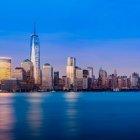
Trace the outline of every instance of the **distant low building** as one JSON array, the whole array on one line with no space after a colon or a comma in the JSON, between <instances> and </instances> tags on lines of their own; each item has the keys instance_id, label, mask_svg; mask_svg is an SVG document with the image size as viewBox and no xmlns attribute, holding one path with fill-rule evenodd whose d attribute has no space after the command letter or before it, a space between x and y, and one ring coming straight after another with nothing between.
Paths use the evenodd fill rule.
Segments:
<instances>
[{"instance_id":1,"label":"distant low building","mask_svg":"<svg viewBox=\"0 0 140 140\"><path fill-rule=\"evenodd\" d=\"M15 78L9 78L5 79L2 79L1 82L1 90L11 92L16 92L18 89L19 88L17 79Z\"/></svg>"}]
</instances>

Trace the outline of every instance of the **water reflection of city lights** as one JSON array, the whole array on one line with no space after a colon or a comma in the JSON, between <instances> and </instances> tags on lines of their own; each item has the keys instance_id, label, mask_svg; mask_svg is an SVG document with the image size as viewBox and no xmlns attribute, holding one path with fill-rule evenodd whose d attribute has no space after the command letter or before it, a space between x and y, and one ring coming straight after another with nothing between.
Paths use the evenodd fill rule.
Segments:
<instances>
[{"instance_id":1,"label":"water reflection of city lights","mask_svg":"<svg viewBox=\"0 0 140 140\"><path fill-rule=\"evenodd\" d=\"M27 117L28 123L32 133L32 135L39 135L39 131L42 125L42 121L43 117L42 115L41 104L44 98L40 98L43 97L38 94L33 94L29 96L27 100L30 105L29 110L27 113Z\"/></svg>"},{"instance_id":2,"label":"water reflection of city lights","mask_svg":"<svg viewBox=\"0 0 140 140\"><path fill-rule=\"evenodd\" d=\"M12 100L8 98L2 98L0 104L1 108L0 106L0 140L12 140L13 138L11 132L11 131L13 128L15 122L14 113L11 103L12 103Z\"/></svg>"},{"instance_id":3,"label":"water reflection of city lights","mask_svg":"<svg viewBox=\"0 0 140 140\"><path fill-rule=\"evenodd\" d=\"M79 94L74 92L69 92L71 93L66 93L64 96L65 100L68 102L76 102L79 97Z\"/></svg>"},{"instance_id":4,"label":"water reflection of city lights","mask_svg":"<svg viewBox=\"0 0 140 140\"><path fill-rule=\"evenodd\" d=\"M73 136L75 136L77 133L77 114L78 116L77 108L77 104L76 106L77 101L79 98L79 94L74 92L70 92L72 93L66 93L64 96L65 100L67 104L66 109L66 123L67 121L66 125L67 124L66 126L67 134Z\"/></svg>"}]
</instances>

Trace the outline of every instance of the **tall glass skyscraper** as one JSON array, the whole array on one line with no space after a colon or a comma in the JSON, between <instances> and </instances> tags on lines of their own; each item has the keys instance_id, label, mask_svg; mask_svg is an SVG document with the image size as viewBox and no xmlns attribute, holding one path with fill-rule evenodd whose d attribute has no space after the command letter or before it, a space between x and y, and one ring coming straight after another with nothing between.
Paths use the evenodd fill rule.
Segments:
<instances>
[{"instance_id":1,"label":"tall glass skyscraper","mask_svg":"<svg viewBox=\"0 0 140 140\"><path fill-rule=\"evenodd\" d=\"M34 75L35 84L40 84L40 80L41 82L40 77L40 46L39 37L36 33L36 30L34 25L34 33L35 34L31 35L31 62L33 63Z\"/></svg>"},{"instance_id":2,"label":"tall glass skyscraper","mask_svg":"<svg viewBox=\"0 0 140 140\"><path fill-rule=\"evenodd\" d=\"M68 57L67 61L67 65L66 70L67 77L70 81L70 83L74 88L75 82L75 78L76 74L75 71L76 63L76 59L73 57Z\"/></svg>"}]
</instances>

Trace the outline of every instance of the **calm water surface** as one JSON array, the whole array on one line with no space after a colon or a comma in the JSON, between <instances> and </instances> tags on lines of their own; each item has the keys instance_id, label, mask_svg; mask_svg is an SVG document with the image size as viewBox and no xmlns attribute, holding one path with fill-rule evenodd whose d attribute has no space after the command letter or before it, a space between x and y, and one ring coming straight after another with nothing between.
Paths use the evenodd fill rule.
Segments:
<instances>
[{"instance_id":1,"label":"calm water surface","mask_svg":"<svg viewBox=\"0 0 140 140\"><path fill-rule=\"evenodd\" d=\"M0 140L140 140L140 92L116 93L102 92L104 93L85 93L87 92L79 93L66 93L56 92L54 93L12 93L14 94L6 93L0 93Z\"/></svg>"}]
</instances>

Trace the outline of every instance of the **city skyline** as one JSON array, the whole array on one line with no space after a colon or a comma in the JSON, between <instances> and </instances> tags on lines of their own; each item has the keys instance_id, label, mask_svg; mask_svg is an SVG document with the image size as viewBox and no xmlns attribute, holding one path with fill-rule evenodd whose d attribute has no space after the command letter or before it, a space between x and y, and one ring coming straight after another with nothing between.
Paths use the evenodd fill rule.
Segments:
<instances>
[{"instance_id":1,"label":"city skyline","mask_svg":"<svg viewBox=\"0 0 140 140\"><path fill-rule=\"evenodd\" d=\"M126 66L127 67L123 66L126 68L130 69L129 72L125 71L122 72L120 67L116 68L117 67L110 67L112 66L107 64L107 65L102 62L102 65L97 63L96 61L94 64L94 62L90 64L91 63L88 63L82 59L81 58L83 57L77 56L68 56L62 57L64 58L60 66L58 62L58 65L55 64L55 62L57 63L58 61L51 58L50 61L47 61L47 58L44 57L44 60L42 55L40 55L40 69L42 68L45 63L49 63L54 67L54 71L59 71L61 76L66 75L66 72L65 67L67 63L67 60L65 60L69 57L75 57L78 61L76 62L78 62L76 66L80 66L83 69L87 69L89 67L93 67L94 74L97 78L98 77L100 68L102 67L104 69L109 73L107 74L110 74L114 72L114 70L117 70L117 73L120 75L132 76L130 75L134 72L140 73L139 72L140 70L138 71L135 70L135 67L133 67L132 71L131 68L130 68ZM26 59L30 59L31 57L31 47L28 43L28 48L25 48L29 50L28 51L26 54L27 57L23 57L25 58L23 60L22 57L20 59L16 59L14 58L16 57L12 57L12 55L16 56L14 55L16 54L11 54L11 56L2 55L0 56L2 57L7 57L12 59L12 63L13 65L12 70L15 66L16 68L20 63L22 61ZM41 49L42 51L42 47L41 45ZM30 35L32 36L35 34ZM117 62L115 61L114 61L115 63ZM60 59L62 60L62 58ZM40 39L40 36L39 37ZM42 45L42 42L41 43ZM52 52L53 54L53 51ZM86 55L86 52L85 53ZM80 59L77 59L78 58ZM84 61L81 61L82 60Z\"/></svg>"},{"instance_id":2,"label":"city skyline","mask_svg":"<svg viewBox=\"0 0 140 140\"><path fill-rule=\"evenodd\" d=\"M98 77L99 75L99 71L102 66L108 73L109 74L113 73L115 69L116 71L117 69L118 74L121 75L132 76L130 75L134 72L140 73L137 70L136 72L134 67L134 69L135 70L129 73L123 72L122 74L119 70L119 68L116 68L110 67L110 69L106 69L107 67L108 66L104 64L100 65L97 65L100 67L94 67L94 65L88 63L87 65L80 63L80 60L79 60L77 65L75 66L79 66L83 69L87 69L89 67L93 67L93 71L95 76ZM54 67L54 71L59 71L61 76L66 75L67 75L66 72L65 68L67 61L65 60L69 57L73 57L72 56L68 56L64 59L65 63L64 61L62 68L61 65L59 67L59 63L55 68L55 63L53 64L50 62L44 61L44 64L42 60L42 55L40 55L40 50L39 53L40 57L39 60L39 69L41 69L45 63L49 63ZM29 48L28 47L29 51L26 54L27 56L28 57L23 60L28 59L32 59L31 56L32 49L32 45L33 37L35 36L37 36L38 40L37 38L38 41L36 42L39 43L39 51L40 49L40 45L39 38L41 38L37 35L36 35L36 31L35 26L34 24L34 29L32 34L31 35L31 40ZM12 68L13 70L13 68L18 66L20 63L18 60L15 64L16 59L13 58L9 56L1 56L4 57L10 57L12 60L12 64L14 64ZM96 65L98 64L95 61ZM76 60L78 57L77 55ZM21 61L23 61L22 59ZM41 66L40 64L41 62ZM41 48L42 50L42 47Z\"/></svg>"},{"instance_id":3,"label":"city skyline","mask_svg":"<svg viewBox=\"0 0 140 140\"><path fill-rule=\"evenodd\" d=\"M16 67L12 71L12 62L10 58L2 57L0 57L0 91L12 92L39 91L43 91L41 92L48 91L123 91L140 90L140 79L139 74L134 72L130 77L128 77L124 75L122 76L118 75L116 70L115 69L113 74L108 74L106 70L101 67L98 74L99 74L97 78L95 77L93 67L87 67L87 69L83 69L76 65L76 58L72 57L68 57L67 59L66 72L66 77L65 75L61 76L59 75L59 71L54 71L52 66L48 63L44 64L42 68L40 70L36 65L37 62L37 65L40 59L38 52L39 46L38 42L34 41L34 39L38 39L39 36L35 35L35 31L34 33L31 37L31 51L33 50L32 54L33 53L32 57L37 59L35 60L31 58L31 60L27 59L21 62L20 66ZM34 54L34 50L38 49L37 50ZM38 69L39 73L37 71ZM33 48L36 47L38 48Z\"/></svg>"},{"instance_id":4,"label":"city skyline","mask_svg":"<svg viewBox=\"0 0 140 140\"><path fill-rule=\"evenodd\" d=\"M1 0L0 3L0 140L140 140L140 61L140 0Z\"/></svg>"},{"instance_id":5,"label":"city skyline","mask_svg":"<svg viewBox=\"0 0 140 140\"><path fill-rule=\"evenodd\" d=\"M58 3L56 0L48 1L42 0L39 2L31 0L29 1L19 2L15 0L11 1L8 0L1 3L0 15L1 19L0 28L0 43L1 47L0 56L9 56L13 58L14 66L18 66L21 61L27 58L29 59L30 48L29 44L30 40L29 37L31 32L32 35L32 30L33 22L37 22L37 32L40 36L41 48L41 65L46 63L50 63L56 70L56 71L60 70L62 75L66 74L65 71L66 60L68 56L72 56L77 58L78 62L78 66L82 67L83 69L89 66L93 66L96 75L98 75L98 71L101 66L110 73L114 73L113 72L115 68L120 75L131 75L134 71L139 73L140 71L139 61L140 51L140 11L139 6L140 2L137 0L123 0L125 1L117 0L113 1L109 0L105 2L104 0L96 1L90 0L86 1L82 0L82 1L77 0L73 1L67 0L69 1L60 0ZM6 3L9 3L10 7L5 7ZM32 10L31 6L35 7Z\"/></svg>"}]
</instances>

